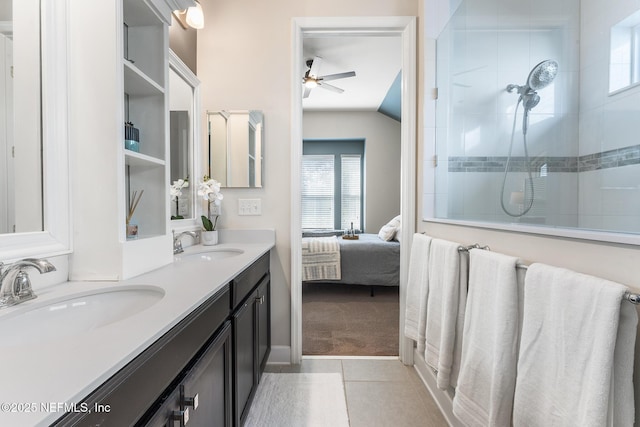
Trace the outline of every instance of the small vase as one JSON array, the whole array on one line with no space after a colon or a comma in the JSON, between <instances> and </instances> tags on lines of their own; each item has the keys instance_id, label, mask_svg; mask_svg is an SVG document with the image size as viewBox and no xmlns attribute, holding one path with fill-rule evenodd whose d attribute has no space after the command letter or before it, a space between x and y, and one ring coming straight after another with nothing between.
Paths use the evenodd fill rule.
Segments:
<instances>
[{"instance_id":1,"label":"small vase","mask_svg":"<svg viewBox=\"0 0 640 427\"><path fill-rule=\"evenodd\" d=\"M138 225L129 223L126 226L126 237L128 240L135 239L138 237Z\"/></svg>"},{"instance_id":2,"label":"small vase","mask_svg":"<svg viewBox=\"0 0 640 427\"><path fill-rule=\"evenodd\" d=\"M218 244L218 232L219 231L216 230L212 231L202 231L201 234L201 241L203 245L210 246Z\"/></svg>"}]
</instances>

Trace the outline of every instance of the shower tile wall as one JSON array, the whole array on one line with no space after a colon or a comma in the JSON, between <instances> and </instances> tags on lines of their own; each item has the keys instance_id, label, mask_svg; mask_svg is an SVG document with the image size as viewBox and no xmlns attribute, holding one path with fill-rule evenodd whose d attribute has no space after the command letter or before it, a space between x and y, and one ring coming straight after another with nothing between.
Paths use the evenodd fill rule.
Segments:
<instances>
[{"instance_id":1,"label":"shower tile wall","mask_svg":"<svg viewBox=\"0 0 640 427\"><path fill-rule=\"evenodd\" d=\"M552 85L540 91L541 102L531 113L528 144L530 154L539 166L546 157L550 162L570 160L571 168L556 168L545 175L537 168L533 178L539 195L527 221L549 225L637 232L640 228L640 139L640 86L612 95L608 95L609 33L612 26L638 10L637 2L609 2L601 0L511 1L474 0L462 2L437 38L437 86L439 90L434 125L438 166L434 169L431 153L425 150L425 171L433 170L435 174L435 194L429 194L429 185L425 179L425 206L436 199L435 216L445 218L513 222L500 209L501 168L507 156L517 96L504 90L508 83L524 84L531 68L544 59L556 59L561 70ZM505 200L509 201L510 193L523 190L524 168L509 174ZM513 155L522 157L521 106L518 113ZM460 170L460 162L487 162Z\"/></svg>"},{"instance_id":2,"label":"shower tile wall","mask_svg":"<svg viewBox=\"0 0 640 427\"><path fill-rule=\"evenodd\" d=\"M626 161L613 167L581 169L579 176L579 226L587 228L637 232L640 227L640 152L633 148L618 150L627 147L638 147L640 131L640 87L635 87L609 96L607 77L609 72L609 34L611 27L638 10L638 2L607 2L600 0L582 0L581 5L581 41L580 121L579 125L580 147L580 156L596 155L600 153L611 158L611 153L625 152Z\"/></svg>"},{"instance_id":3,"label":"shower tile wall","mask_svg":"<svg viewBox=\"0 0 640 427\"><path fill-rule=\"evenodd\" d=\"M513 221L500 209L500 196L503 162L488 168L464 171L452 171L450 158L507 158L518 94L505 91L507 84L524 84L531 68L544 59L556 59L561 65L561 71L552 85L540 91L541 101L531 113L528 138L529 154L533 157L576 157L578 153L578 117L577 113L578 93L578 55L574 50L578 34L577 14L572 19L567 10L578 5L577 0L544 2L543 11L532 11L531 2L522 0L506 2L481 0L463 2L438 38L437 51L438 100L436 120L437 150L440 166L436 170L436 215L448 218L499 221ZM535 209L528 214L527 222L575 226L577 222L577 194L567 185L555 185L568 177L576 184L577 178L570 173L554 172L541 179L534 179L538 188ZM512 192L523 191L526 173L510 172L505 193L507 202ZM521 128L522 107L520 105L515 128L514 156L524 156Z\"/></svg>"}]
</instances>

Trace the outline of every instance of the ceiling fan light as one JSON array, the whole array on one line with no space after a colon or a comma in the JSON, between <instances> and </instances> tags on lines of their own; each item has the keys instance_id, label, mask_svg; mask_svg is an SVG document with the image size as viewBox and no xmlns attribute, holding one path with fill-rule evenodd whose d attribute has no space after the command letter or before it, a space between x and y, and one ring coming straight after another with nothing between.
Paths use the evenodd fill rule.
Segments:
<instances>
[{"instance_id":1,"label":"ceiling fan light","mask_svg":"<svg viewBox=\"0 0 640 427\"><path fill-rule=\"evenodd\" d=\"M306 78L304 81L304 86L311 89L317 87L318 85L318 84L317 80L310 78Z\"/></svg>"},{"instance_id":2,"label":"ceiling fan light","mask_svg":"<svg viewBox=\"0 0 640 427\"><path fill-rule=\"evenodd\" d=\"M195 29L200 29L204 28L204 16L203 12L202 7L199 2L196 2L196 6L188 8L186 14L186 23L191 27Z\"/></svg>"}]
</instances>

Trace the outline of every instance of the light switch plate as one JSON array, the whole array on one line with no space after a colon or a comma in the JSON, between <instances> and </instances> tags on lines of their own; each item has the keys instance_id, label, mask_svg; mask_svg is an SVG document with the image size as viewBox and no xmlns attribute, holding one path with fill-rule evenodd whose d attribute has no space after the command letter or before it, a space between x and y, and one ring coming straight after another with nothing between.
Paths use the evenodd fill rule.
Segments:
<instances>
[{"instance_id":1,"label":"light switch plate","mask_svg":"<svg viewBox=\"0 0 640 427\"><path fill-rule=\"evenodd\" d=\"M239 199L239 215L244 216L257 215L261 215L261 199Z\"/></svg>"}]
</instances>

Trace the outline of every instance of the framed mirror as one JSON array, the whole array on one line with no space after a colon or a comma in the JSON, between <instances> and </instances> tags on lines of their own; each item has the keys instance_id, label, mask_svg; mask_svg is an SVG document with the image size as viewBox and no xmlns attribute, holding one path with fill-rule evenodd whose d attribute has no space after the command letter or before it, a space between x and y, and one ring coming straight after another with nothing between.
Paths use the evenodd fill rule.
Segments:
<instances>
[{"instance_id":1,"label":"framed mirror","mask_svg":"<svg viewBox=\"0 0 640 427\"><path fill-rule=\"evenodd\" d=\"M194 135L199 135L199 101L198 103L200 81L174 52L170 50L169 91L170 129L170 180L169 185L173 188L169 195L171 197L170 212L172 221L186 220L195 221L196 215L196 191L198 182L202 179L202 174L196 164L199 152L197 144L194 144Z\"/></svg>"},{"instance_id":2,"label":"framed mirror","mask_svg":"<svg viewBox=\"0 0 640 427\"><path fill-rule=\"evenodd\" d=\"M207 113L208 125L208 137L210 176L220 182L222 187L243 188L262 188L264 184L263 164L264 152L264 120L263 113L258 110L221 110Z\"/></svg>"},{"instance_id":3,"label":"framed mirror","mask_svg":"<svg viewBox=\"0 0 640 427\"><path fill-rule=\"evenodd\" d=\"M68 119L67 98L68 94L67 45L67 0L53 2L0 0L0 30L2 37L3 82L13 81L2 95L5 107L0 113L5 130L0 148L0 169L3 175L0 184L0 261L5 262L27 257L51 256L69 253L71 248L70 229Z\"/></svg>"}]
</instances>

